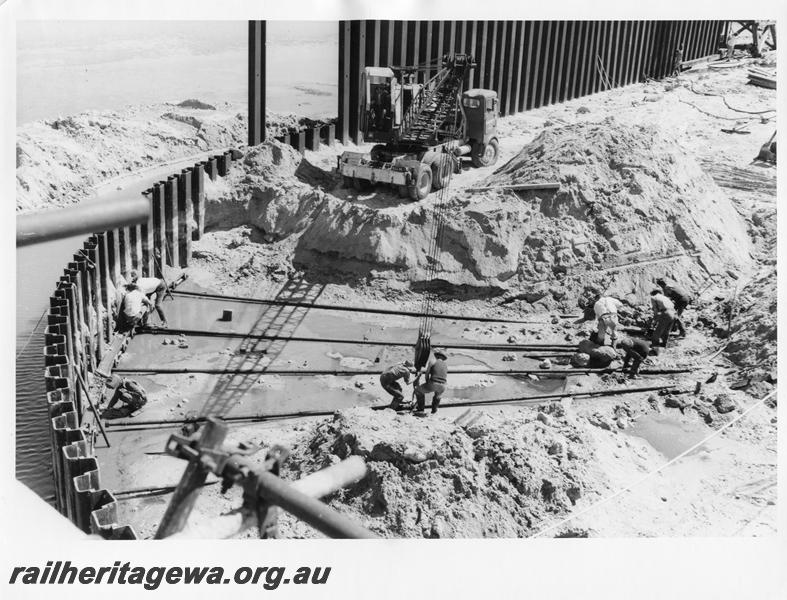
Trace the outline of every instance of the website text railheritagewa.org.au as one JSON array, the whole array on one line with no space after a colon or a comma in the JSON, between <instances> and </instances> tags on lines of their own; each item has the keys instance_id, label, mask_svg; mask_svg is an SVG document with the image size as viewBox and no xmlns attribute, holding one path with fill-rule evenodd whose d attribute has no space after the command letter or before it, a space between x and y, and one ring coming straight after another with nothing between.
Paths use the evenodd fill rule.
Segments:
<instances>
[{"instance_id":1,"label":"website text railheritagewa.org.au","mask_svg":"<svg viewBox=\"0 0 787 600\"><path fill-rule=\"evenodd\" d=\"M101 584L140 585L147 590L156 590L162 585L196 584L201 585L257 585L266 590L275 590L281 585L326 584L332 567L313 567L301 566L290 571L284 566L245 566L227 570L219 566L185 566L153 567L133 566L128 562L115 561L112 566L77 566L68 561L47 561L46 566L13 566L8 584L37 585L82 585Z\"/></svg>"}]
</instances>

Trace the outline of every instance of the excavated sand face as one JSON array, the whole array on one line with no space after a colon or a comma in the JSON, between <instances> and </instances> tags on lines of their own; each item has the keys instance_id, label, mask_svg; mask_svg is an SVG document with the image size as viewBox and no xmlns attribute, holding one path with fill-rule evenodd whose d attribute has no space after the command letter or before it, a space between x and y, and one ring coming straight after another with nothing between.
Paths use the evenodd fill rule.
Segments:
<instances>
[{"instance_id":1,"label":"excavated sand face","mask_svg":"<svg viewBox=\"0 0 787 600\"><path fill-rule=\"evenodd\" d=\"M573 305L586 289L609 291L639 301L646 298L655 277L666 275L692 288L707 280L708 271L726 278L728 272L747 272L752 263L745 223L725 195L678 142L654 128L627 128L610 118L601 124L584 123L546 130L486 181L487 185L551 181L560 181L559 192L536 191L518 194L505 190L446 198L444 230L438 256L438 278L450 285L501 291L547 309ZM428 277L428 251L433 232L437 193L418 203L403 201L378 189L375 203L360 197L339 198L331 192L338 186L337 178L308 164L290 148L272 142L250 150L244 162L245 172L228 181L228 190L209 191L208 225L225 229L243 224L254 225L268 241L294 239L292 261L297 268L319 268L360 275L385 273L417 284ZM699 256L658 261L666 256L695 253ZM640 261L644 265L608 270L621 264Z\"/></svg>"},{"instance_id":2,"label":"excavated sand face","mask_svg":"<svg viewBox=\"0 0 787 600\"><path fill-rule=\"evenodd\" d=\"M536 278L546 270L574 269L581 264L590 268L615 264L615 259L639 255L643 258L680 253L701 253L698 260L683 259L645 269L644 275L671 274L673 278L686 283L705 280L704 269L714 273L747 272L751 269L750 243L745 222L725 195L694 159L682 148L678 140L653 127L623 127L612 117L599 124L585 123L545 131L487 180L487 185L551 181L560 181L561 189L548 199L525 194L522 199L533 206L533 233L527 239L521 258L521 273L527 278ZM613 275L604 286L622 294L639 292L636 270Z\"/></svg>"},{"instance_id":3,"label":"excavated sand face","mask_svg":"<svg viewBox=\"0 0 787 600\"><path fill-rule=\"evenodd\" d=\"M555 403L545 408L543 412L514 413L508 416L479 413L463 427L441 418L421 419L409 415L399 416L390 411L374 412L362 409L339 411L331 421L318 425L306 446L308 454L293 457L288 464L297 464L306 473L351 455L364 456L370 473L362 482L343 492L339 499L344 512L357 512L366 525L385 536L400 537L523 537L570 510L587 489L586 466L593 452L584 444L580 430L565 413L562 405Z\"/></svg>"}]
</instances>

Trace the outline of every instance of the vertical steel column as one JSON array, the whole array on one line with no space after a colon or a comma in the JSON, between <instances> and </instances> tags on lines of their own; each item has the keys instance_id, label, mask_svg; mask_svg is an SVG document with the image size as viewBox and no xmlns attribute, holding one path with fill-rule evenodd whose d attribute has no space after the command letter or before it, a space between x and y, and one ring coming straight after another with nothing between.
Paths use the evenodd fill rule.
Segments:
<instances>
[{"instance_id":1,"label":"vertical steel column","mask_svg":"<svg viewBox=\"0 0 787 600\"><path fill-rule=\"evenodd\" d=\"M572 58L571 77L567 94L567 99L570 100L576 98L580 95L581 84L583 75L581 68L581 58L585 53L584 49L585 37L585 21L577 21L576 28L572 46Z\"/></svg>"},{"instance_id":2,"label":"vertical steel column","mask_svg":"<svg viewBox=\"0 0 787 600\"><path fill-rule=\"evenodd\" d=\"M249 21L248 26L248 146L255 146L265 141L266 135L266 51L265 47L266 41L266 21Z\"/></svg>"},{"instance_id":3,"label":"vertical steel column","mask_svg":"<svg viewBox=\"0 0 787 600\"><path fill-rule=\"evenodd\" d=\"M593 69L595 46L597 34L597 21L588 21L586 25L588 31L588 35L585 43L583 47L582 75L580 91L581 95L588 95L594 92L594 88L595 78Z\"/></svg>"},{"instance_id":4,"label":"vertical steel column","mask_svg":"<svg viewBox=\"0 0 787 600\"><path fill-rule=\"evenodd\" d=\"M567 71L568 59L570 55L571 45L573 34L574 21L561 21L561 26L560 41L557 61L556 78L552 97L554 102L562 102L565 98L565 83L570 75Z\"/></svg>"},{"instance_id":5,"label":"vertical steel column","mask_svg":"<svg viewBox=\"0 0 787 600\"><path fill-rule=\"evenodd\" d=\"M523 41L521 35L521 21L507 21L506 24L507 35L509 42L506 49L507 63L505 83L505 114L509 115L517 112L517 98L515 94L514 67L517 63L518 56L521 56L521 49Z\"/></svg>"},{"instance_id":6,"label":"vertical steel column","mask_svg":"<svg viewBox=\"0 0 787 600\"><path fill-rule=\"evenodd\" d=\"M107 232L109 246L110 272L110 276L115 288L120 284L120 256L119 233L118 228Z\"/></svg>"},{"instance_id":7,"label":"vertical steel column","mask_svg":"<svg viewBox=\"0 0 787 600\"><path fill-rule=\"evenodd\" d=\"M351 60L350 51L352 44L351 25L351 21L339 21L339 45L338 94L338 113L337 126L339 138L342 144L346 144L349 140L350 99L351 93L350 76L351 66Z\"/></svg>"},{"instance_id":8,"label":"vertical steel column","mask_svg":"<svg viewBox=\"0 0 787 600\"><path fill-rule=\"evenodd\" d=\"M514 112L522 112L525 108L525 100L527 93L527 80L529 74L525 72L527 69L525 62L529 56L532 45L532 22L518 21L517 24L518 35L517 40L517 57L515 69L515 83L513 101L513 108Z\"/></svg>"},{"instance_id":9,"label":"vertical steel column","mask_svg":"<svg viewBox=\"0 0 787 600\"><path fill-rule=\"evenodd\" d=\"M155 270L160 278L163 274L163 269L167 259L166 242L166 229L165 206L166 186L165 182L161 181L153 185L153 202L152 206L153 228L153 258Z\"/></svg>"},{"instance_id":10,"label":"vertical steel column","mask_svg":"<svg viewBox=\"0 0 787 600\"><path fill-rule=\"evenodd\" d=\"M538 71L539 75L538 84L538 96L535 101L533 107L536 108L543 106L547 97L546 92L548 87L549 79L550 52L552 31L553 27L553 22L547 21L543 21L545 34L542 38L542 42L540 55L540 61L538 65Z\"/></svg>"},{"instance_id":11,"label":"vertical steel column","mask_svg":"<svg viewBox=\"0 0 787 600\"><path fill-rule=\"evenodd\" d=\"M166 242L163 257L163 262L172 267L177 267L179 263L177 236L177 176L169 176L165 186L164 206L165 212L165 221L164 219Z\"/></svg>"},{"instance_id":12,"label":"vertical steel column","mask_svg":"<svg viewBox=\"0 0 787 600\"><path fill-rule=\"evenodd\" d=\"M618 83L616 78L617 58L619 50L619 31L620 21L612 21L610 24L610 35L607 47L608 51L604 66L609 82L610 88L617 87Z\"/></svg>"},{"instance_id":13,"label":"vertical steel column","mask_svg":"<svg viewBox=\"0 0 787 600\"><path fill-rule=\"evenodd\" d=\"M142 274L144 265L142 249L143 240L142 229L142 224L137 224L131 228L131 234L133 243L132 248L133 254L132 259L132 263L137 270Z\"/></svg>"},{"instance_id":14,"label":"vertical steel column","mask_svg":"<svg viewBox=\"0 0 787 600\"><path fill-rule=\"evenodd\" d=\"M408 33L408 21L400 21L401 33L401 43L400 51L398 57L398 64L403 66L407 65L407 52L409 44Z\"/></svg>"},{"instance_id":15,"label":"vertical steel column","mask_svg":"<svg viewBox=\"0 0 787 600\"><path fill-rule=\"evenodd\" d=\"M479 23L480 29L480 33L477 39L478 49L476 55L478 66L477 72L478 74L478 78L476 86L482 88L486 87L485 83L486 79L486 55L487 39L488 21L483 21Z\"/></svg>"},{"instance_id":16,"label":"vertical steel column","mask_svg":"<svg viewBox=\"0 0 787 600\"><path fill-rule=\"evenodd\" d=\"M644 56L647 50L646 47L647 38L649 30L649 21L643 20L640 23L640 28L638 40L637 54L634 66L634 82L638 82L643 80L642 67Z\"/></svg>"},{"instance_id":17,"label":"vertical steel column","mask_svg":"<svg viewBox=\"0 0 787 600\"><path fill-rule=\"evenodd\" d=\"M114 289L110 277L110 269L107 233L101 233L97 235L98 243L98 260L101 282L101 299L106 315L106 323L104 331L106 343L110 341L114 325L113 313L114 303L114 294L110 294L110 289Z\"/></svg>"},{"instance_id":18,"label":"vertical steel column","mask_svg":"<svg viewBox=\"0 0 787 600\"><path fill-rule=\"evenodd\" d=\"M553 34L552 32L552 44L548 54L550 67L549 70L549 76L545 104L553 104L556 97L555 88L557 82L558 74L560 67L559 51L560 43L563 37L564 22L556 21L552 23Z\"/></svg>"},{"instance_id":19,"label":"vertical steel column","mask_svg":"<svg viewBox=\"0 0 787 600\"><path fill-rule=\"evenodd\" d=\"M96 355L99 362L103 356L105 347L104 342L104 329L102 315L102 299L104 295L102 288L102 281L99 262L98 237L92 235L85 244L85 250L88 260L93 264L88 266L88 270L92 292L92 308L95 315L95 321Z\"/></svg>"},{"instance_id":20,"label":"vertical steel column","mask_svg":"<svg viewBox=\"0 0 787 600\"><path fill-rule=\"evenodd\" d=\"M383 66L380 62L381 34L381 20L374 20L372 23L372 34L374 42L373 47L373 53L371 65L376 67Z\"/></svg>"},{"instance_id":21,"label":"vertical steel column","mask_svg":"<svg viewBox=\"0 0 787 600\"><path fill-rule=\"evenodd\" d=\"M433 21L425 21L425 37L423 46L425 61L431 66L425 73L425 79L430 79L432 75L433 71L432 65L436 64L436 58L433 49Z\"/></svg>"},{"instance_id":22,"label":"vertical steel column","mask_svg":"<svg viewBox=\"0 0 787 600\"><path fill-rule=\"evenodd\" d=\"M497 56L498 26L498 21L490 21L492 33L490 38L488 35L488 41L486 75L486 82L484 87L488 89L494 89L499 95L500 91L496 85L497 62L496 60Z\"/></svg>"},{"instance_id":23,"label":"vertical steel column","mask_svg":"<svg viewBox=\"0 0 787 600\"><path fill-rule=\"evenodd\" d=\"M406 38L408 42L406 46L406 65L418 65L419 41L419 33L418 22L410 20L411 21L406 21ZM423 72L417 72L417 82L423 82Z\"/></svg>"},{"instance_id":24,"label":"vertical steel column","mask_svg":"<svg viewBox=\"0 0 787 600\"><path fill-rule=\"evenodd\" d=\"M192 209L195 223L192 233L192 240L200 240L204 231L205 217L204 171L204 163L200 162L194 165L192 169L191 195Z\"/></svg>"},{"instance_id":25,"label":"vertical steel column","mask_svg":"<svg viewBox=\"0 0 787 600\"><path fill-rule=\"evenodd\" d=\"M141 270L143 276L150 277L154 276L153 259L152 250L153 246L152 242L153 238L152 223L152 187L143 193L150 203L151 208L148 215L147 221L141 225L142 250L141 263Z\"/></svg>"},{"instance_id":26,"label":"vertical steel column","mask_svg":"<svg viewBox=\"0 0 787 600\"><path fill-rule=\"evenodd\" d=\"M191 247L192 237L193 208L192 199L192 168L187 168L182 170L178 182L178 216L179 258L179 266L183 268L187 267L190 261L192 249ZM224 158L225 174L228 174L231 162L231 156L225 153Z\"/></svg>"},{"instance_id":27,"label":"vertical steel column","mask_svg":"<svg viewBox=\"0 0 787 600\"><path fill-rule=\"evenodd\" d=\"M526 58L526 65L524 75L525 79L524 108L527 110L534 108L536 102L539 67L543 21L531 22L530 33L530 39L528 43L528 52Z\"/></svg>"},{"instance_id":28,"label":"vertical steel column","mask_svg":"<svg viewBox=\"0 0 787 600\"><path fill-rule=\"evenodd\" d=\"M353 95L351 99L350 129L350 133L352 141L357 144L363 143L363 138L361 128L361 112L363 108L360 103L363 83L362 76L364 66L362 63L364 55L365 45L365 21L353 21L353 36L351 52L351 70L351 90Z\"/></svg>"},{"instance_id":29,"label":"vertical steel column","mask_svg":"<svg viewBox=\"0 0 787 600\"><path fill-rule=\"evenodd\" d=\"M499 25L500 34L497 54L498 58L498 71L497 86L500 99L500 114L504 116L510 114L508 96L510 88L510 71L511 61L513 54L513 34L510 33L511 21L501 21Z\"/></svg>"},{"instance_id":30,"label":"vertical steel column","mask_svg":"<svg viewBox=\"0 0 787 600\"><path fill-rule=\"evenodd\" d=\"M628 70L630 62L630 40L632 21L620 21L620 45L617 80L620 87L622 87L628 84Z\"/></svg>"}]
</instances>

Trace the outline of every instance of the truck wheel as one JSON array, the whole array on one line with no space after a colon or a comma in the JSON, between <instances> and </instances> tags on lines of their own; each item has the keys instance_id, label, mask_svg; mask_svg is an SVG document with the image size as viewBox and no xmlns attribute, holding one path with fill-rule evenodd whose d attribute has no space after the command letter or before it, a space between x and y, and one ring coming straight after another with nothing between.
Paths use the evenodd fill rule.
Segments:
<instances>
[{"instance_id":1,"label":"truck wheel","mask_svg":"<svg viewBox=\"0 0 787 600\"><path fill-rule=\"evenodd\" d=\"M446 154L437 157L431 162L432 180L432 185L435 190L440 190L447 185L453 165L453 160Z\"/></svg>"},{"instance_id":2,"label":"truck wheel","mask_svg":"<svg viewBox=\"0 0 787 600\"><path fill-rule=\"evenodd\" d=\"M417 167L414 174L414 184L408 186L408 190L411 200L421 200L425 198L431 190L432 184L432 172L429 166L422 164Z\"/></svg>"},{"instance_id":3,"label":"truck wheel","mask_svg":"<svg viewBox=\"0 0 787 600\"><path fill-rule=\"evenodd\" d=\"M488 144L478 143L473 146L471 158L474 166L478 168L494 165L496 163L498 156L498 143L496 139L492 139Z\"/></svg>"}]
</instances>

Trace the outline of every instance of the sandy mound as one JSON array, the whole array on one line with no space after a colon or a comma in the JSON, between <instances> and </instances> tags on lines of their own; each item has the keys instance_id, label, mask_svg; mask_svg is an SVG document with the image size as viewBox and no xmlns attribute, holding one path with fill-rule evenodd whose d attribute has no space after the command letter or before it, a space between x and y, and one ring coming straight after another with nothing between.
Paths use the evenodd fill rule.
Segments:
<instances>
[{"instance_id":1,"label":"sandy mound","mask_svg":"<svg viewBox=\"0 0 787 600\"><path fill-rule=\"evenodd\" d=\"M363 456L368 462L369 474L363 481L334 499L343 512L353 515L382 536L397 537L520 537L531 533L549 519L567 513L586 490L585 468L591 452L582 444L579 430L565 416L561 405L553 404L543 413L516 413L508 417L480 414L463 427L442 419L399 416L390 411L372 412L367 409L354 409L338 412L331 421L319 425L312 436L305 456L294 456L288 463L291 468L297 464L306 473L354 454Z\"/></svg>"},{"instance_id":2,"label":"sandy mound","mask_svg":"<svg viewBox=\"0 0 787 600\"><path fill-rule=\"evenodd\" d=\"M580 124L547 130L489 178L488 184L553 180L561 182L559 193L533 192L519 195L509 192L463 195L447 199L445 231L439 254L439 279L450 285L508 293L510 299L543 304L543 308L572 307L586 285L643 301L657 276L666 275L691 288L703 287L709 272L747 271L752 263L746 224L721 190L677 141L652 128L629 129L609 119L601 124ZM251 150L244 161L245 171L230 178L227 189L213 195L208 220L219 229L251 224L272 241L295 237L293 263L304 270L313 267L364 276L372 272L405 279L417 285L426 279L436 193L419 203L404 202L378 189L371 198L341 198L336 192L337 178L317 169L288 148L272 142ZM699 252L699 257L685 257L663 261L664 257Z\"/></svg>"},{"instance_id":3,"label":"sandy mound","mask_svg":"<svg viewBox=\"0 0 787 600\"><path fill-rule=\"evenodd\" d=\"M685 285L703 285L708 271L723 274L726 270L745 271L751 268L750 246L745 223L730 201L677 139L653 127L625 127L611 117L600 123L584 123L546 130L486 181L487 185L550 181L560 181L561 189L552 196L532 192L520 194L521 201L534 207L528 223L530 228L520 261L520 272L526 280L538 280L546 274L574 273L587 269L588 281L622 295L644 291L650 278L666 272ZM682 259L647 266L604 272L622 264L650 260L674 254L700 252L700 260Z\"/></svg>"}]
</instances>

